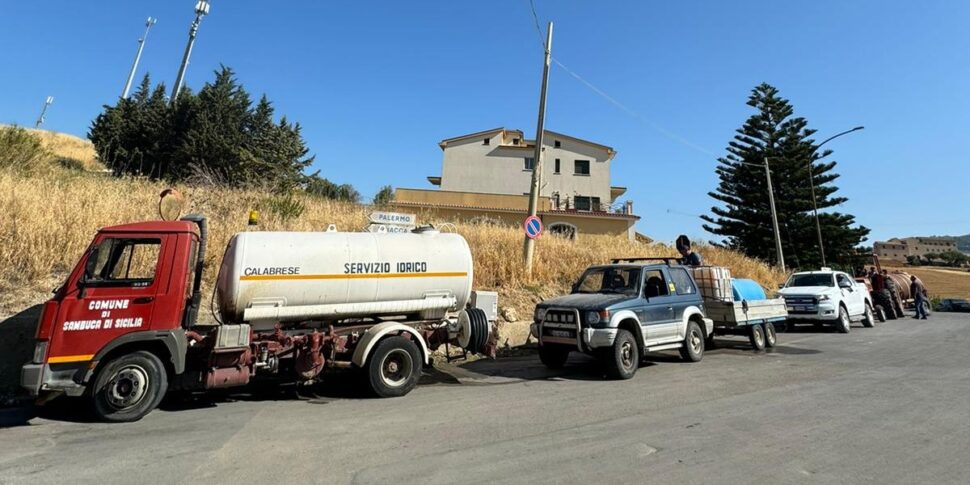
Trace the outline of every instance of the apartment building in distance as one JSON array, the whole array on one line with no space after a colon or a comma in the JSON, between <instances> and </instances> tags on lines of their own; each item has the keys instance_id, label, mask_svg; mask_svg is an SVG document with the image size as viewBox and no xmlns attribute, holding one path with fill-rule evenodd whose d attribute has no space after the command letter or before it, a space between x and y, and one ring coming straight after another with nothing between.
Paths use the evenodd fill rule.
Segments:
<instances>
[{"instance_id":1,"label":"apartment building in distance","mask_svg":"<svg viewBox=\"0 0 970 485\"><path fill-rule=\"evenodd\" d=\"M908 237L906 238L893 238L884 242L875 242L873 246L874 254L881 259L891 260L905 262L908 256L920 256L936 254L952 251L958 251L956 242L953 238L943 237Z\"/></svg>"},{"instance_id":2,"label":"apartment building in distance","mask_svg":"<svg viewBox=\"0 0 970 485\"><path fill-rule=\"evenodd\" d=\"M428 181L437 189L397 188L392 205L401 210L407 209L433 213L442 219L467 221L484 220L519 226L526 218L534 161L535 141L525 139L522 131L503 127L441 140L439 144L443 154L441 175L428 176ZM572 237L583 234L616 234L635 239L635 224L640 218L633 213L633 202L617 203L617 199L626 192L626 188L611 185L611 167L616 151L611 147L571 136L546 130L543 136L542 179L538 214L549 233Z\"/></svg>"}]
</instances>

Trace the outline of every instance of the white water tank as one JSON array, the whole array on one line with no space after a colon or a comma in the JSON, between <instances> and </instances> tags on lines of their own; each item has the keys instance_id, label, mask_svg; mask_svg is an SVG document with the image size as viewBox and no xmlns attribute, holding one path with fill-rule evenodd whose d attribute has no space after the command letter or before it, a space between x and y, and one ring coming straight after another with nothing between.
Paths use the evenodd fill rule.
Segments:
<instances>
[{"instance_id":1,"label":"white water tank","mask_svg":"<svg viewBox=\"0 0 970 485\"><path fill-rule=\"evenodd\" d=\"M389 316L428 319L443 318L446 313L464 308L470 297L473 275L473 264L469 247L464 238L457 234L427 231L406 234L319 232L245 232L234 235L229 243L221 265L216 286L222 320L227 323L249 322L258 330L271 329L275 323L314 320L337 320L350 317Z\"/></svg>"}]
</instances>

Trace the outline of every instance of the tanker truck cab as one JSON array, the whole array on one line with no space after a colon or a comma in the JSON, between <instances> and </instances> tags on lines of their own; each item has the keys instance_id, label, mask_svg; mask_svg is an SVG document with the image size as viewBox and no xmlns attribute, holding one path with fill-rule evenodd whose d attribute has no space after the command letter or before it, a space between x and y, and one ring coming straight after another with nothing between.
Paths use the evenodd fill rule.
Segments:
<instances>
[{"instance_id":1,"label":"tanker truck cab","mask_svg":"<svg viewBox=\"0 0 970 485\"><path fill-rule=\"evenodd\" d=\"M705 339L713 333L713 321L705 317L702 297L689 272L669 258L636 258L588 268L573 286L571 294L543 301L536 308L531 332L539 341L540 360L549 368L562 368L572 350L587 353L603 361L611 377L621 379L632 378L646 352L679 349L683 359L689 362L699 362L703 356ZM644 264L637 262L659 260L665 264Z\"/></svg>"},{"instance_id":2,"label":"tanker truck cab","mask_svg":"<svg viewBox=\"0 0 970 485\"><path fill-rule=\"evenodd\" d=\"M108 421L135 421L154 410L169 389L195 391L242 386L259 377L302 385L317 382L325 370L355 370L378 397L404 396L415 386L436 347L449 342L475 353L494 354L490 317L474 304L471 288L472 262L468 243L457 234L422 233L388 234L321 232L243 232L231 237L219 269L213 301L215 323L198 323L208 227L203 217L192 215L181 220L135 223L101 229L64 283L44 306L37 331L33 360L22 367L21 385L42 402L61 394L86 397L96 418Z\"/></svg>"}]
</instances>

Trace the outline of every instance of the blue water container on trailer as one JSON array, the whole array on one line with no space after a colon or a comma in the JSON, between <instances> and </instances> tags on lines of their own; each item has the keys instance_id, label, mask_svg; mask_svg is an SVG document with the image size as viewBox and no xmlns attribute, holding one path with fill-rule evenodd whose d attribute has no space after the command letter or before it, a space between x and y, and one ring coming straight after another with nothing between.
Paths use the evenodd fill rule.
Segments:
<instances>
[{"instance_id":1,"label":"blue water container on trailer","mask_svg":"<svg viewBox=\"0 0 970 485\"><path fill-rule=\"evenodd\" d=\"M748 279L742 279L732 278L733 297L735 301L742 301L746 300L750 301L755 300L762 300L767 299L764 289L755 281Z\"/></svg>"}]
</instances>

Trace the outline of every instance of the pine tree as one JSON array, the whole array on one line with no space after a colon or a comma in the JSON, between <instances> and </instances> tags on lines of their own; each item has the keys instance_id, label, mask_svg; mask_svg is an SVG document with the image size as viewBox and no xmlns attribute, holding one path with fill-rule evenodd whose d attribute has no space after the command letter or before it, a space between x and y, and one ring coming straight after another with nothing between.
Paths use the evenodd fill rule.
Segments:
<instances>
[{"instance_id":1,"label":"pine tree","mask_svg":"<svg viewBox=\"0 0 970 485\"><path fill-rule=\"evenodd\" d=\"M757 111L744 123L727 147L728 154L720 159L716 169L720 182L716 190L708 194L722 205L711 208L713 216L702 216L705 230L724 238L718 244L740 250L747 254L773 263L777 261L764 166L766 157L769 161L785 260L789 265L806 268L817 267L821 262L812 210L809 164L811 163L817 204L820 211L830 209L846 202L847 198L835 196L838 188L831 183L839 177L833 170L837 162L824 162L832 150L819 153L812 136L815 132L804 118L795 116L794 109L787 99L780 97L777 89L764 83L753 89L747 104ZM832 262L847 261L854 253L854 248L866 239L870 230L862 226L852 227L855 222L854 216L832 211L820 212L820 221L827 260Z\"/></svg>"}]
</instances>

